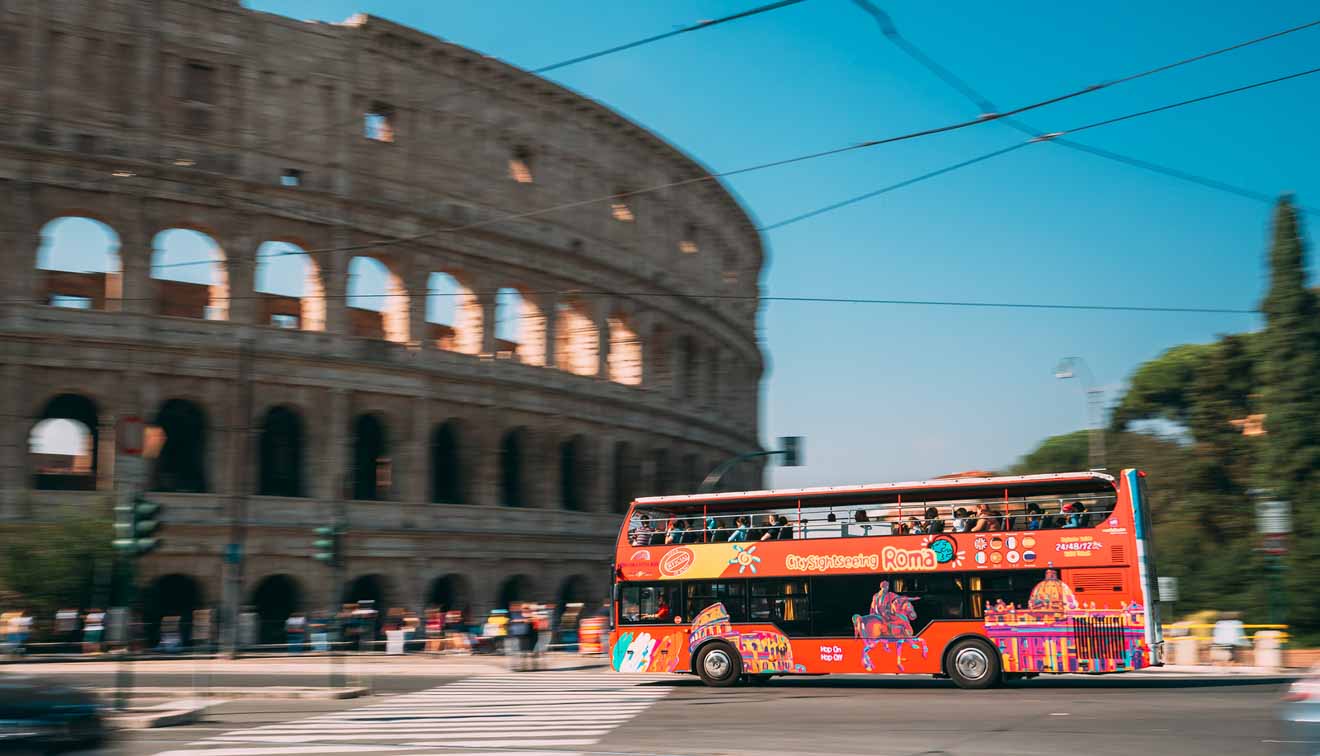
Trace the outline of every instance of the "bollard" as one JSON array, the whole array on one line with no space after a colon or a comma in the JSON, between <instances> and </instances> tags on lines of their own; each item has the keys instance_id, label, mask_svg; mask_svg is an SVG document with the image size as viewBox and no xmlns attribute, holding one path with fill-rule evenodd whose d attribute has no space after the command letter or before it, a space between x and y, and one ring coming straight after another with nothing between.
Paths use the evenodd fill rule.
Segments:
<instances>
[{"instance_id":1,"label":"bollard","mask_svg":"<svg viewBox=\"0 0 1320 756\"><path fill-rule=\"evenodd\" d=\"M1282 648L1283 632L1270 630L1257 631L1254 640L1254 666L1271 671L1279 671L1283 666L1283 653Z\"/></svg>"},{"instance_id":2,"label":"bollard","mask_svg":"<svg viewBox=\"0 0 1320 756\"><path fill-rule=\"evenodd\" d=\"M1171 647L1171 663L1179 666L1195 666L1200 663L1199 642L1196 637L1188 636L1166 638L1166 644Z\"/></svg>"}]
</instances>

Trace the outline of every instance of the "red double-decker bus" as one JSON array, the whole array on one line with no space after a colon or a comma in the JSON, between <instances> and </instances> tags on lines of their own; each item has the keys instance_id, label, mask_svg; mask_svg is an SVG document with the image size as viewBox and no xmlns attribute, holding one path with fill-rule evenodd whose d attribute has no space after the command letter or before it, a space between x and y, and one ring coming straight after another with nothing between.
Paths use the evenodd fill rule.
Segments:
<instances>
[{"instance_id":1,"label":"red double-decker bus","mask_svg":"<svg viewBox=\"0 0 1320 756\"><path fill-rule=\"evenodd\" d=\"M1005 679L1052 673L1114 673L1162 664L1162 646L1142 471L1124 470L1117 476L1094 472L1025 476L945 479L891 484L644 498L634 501L617 540L610 654L617 672L691 672L713 687L763 680L775 675L843 673L902 673L946 676L965 689L989 687Z\"/></svg>"}]
</instances>

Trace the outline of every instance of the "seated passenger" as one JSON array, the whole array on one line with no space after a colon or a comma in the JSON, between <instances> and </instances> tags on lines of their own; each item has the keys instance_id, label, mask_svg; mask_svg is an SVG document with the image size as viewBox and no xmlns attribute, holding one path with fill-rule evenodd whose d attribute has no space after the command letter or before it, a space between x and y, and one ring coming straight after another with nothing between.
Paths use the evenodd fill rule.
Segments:
<instances>
[{"instance_id":1,"label":"seated passenger","mask_svg":"<svg viewBox=\"0 0 1320 756\"><path fill-rule=\"evenodd\" d=\"M1041 529L1043 522L1043 511L1037 503L1033 502L1029 502L1026 507L1026 521L1025 530L1037 530Z\"/></svg>"},{"instance_id":2,"label":"seated passenger","mask_svg":"<svg viewBox=\"0 0 1320 756\"><path fill-rule=\"evenodd\" d=\"M854 514L854 522L858 524L860 527L864 536L869 535L872 527L869 516L865 510L857 510Z\"/></svg>"},{"instance_id":3,"label":"seated passenger","mask_svg":"<svg viewBox=\"0 0 1320 756\"><path fill-rule=\"evenodd\" d=\"M969 520L969 513L965 508L959 507L954 512L953 522L953 532L968 532L975 522Z\"/></svg>"},{"instance_id":4,"label":"seated passenger","mask_svg":"<svg viewBox=\"0 0 1320 756\"><path fill-rule=\"evenodd\" d=\"M1062 528L1078 528L1086 526L1088 517L1085 514L1086 510L1082 502L1078 501L1063 506L1063 511L1068 514Z\"/></svg>"},{"instance_id":5,"label":"seated passenger","mask_svg":"<svg viewBox=\"0 0 1320 756\"><path fill-rule=\"evenodd\" d=\"M740 516L736 518L734 530L729 535L728 542L742 542L748 540L749 520L746 516Z\"/></svg>"},{"instance_id":6,"label":"seated passenger","mask_svg":"<svg viewBox=\"0 0 1320 756\"><path fill-rule=\"evenodd\" d=\"M924 523L915 516L910 516L905 527L908 534L915 534L924 535L928 533Z\"/></svg>"},{"instance_id":7,"label":"seated passenger","mask_svg":"<svg viewBox=\"0 0 1320 756\"><path fill-rule=\"evenodd\" d=\"M928 507L924 513L925 519L924 526L926 534L935 534L944 532L944 524L943 520L939 518L939 513L937 507Z\"/></svg>"},{"instance_id":8,"label":"seated passenger","mask_svg":"<svg viewBox=\"0 0 1320 756\"><path fill-rule=\"evenodd\" d=\"M757 540L761 541L770 540L776 540L778 533L778 528L775 516L771 515L766 515L762 526L757 531L758 537L754 537L750 540Z\"/></svg>"},{"instance_id":9,"label":"seated passenger","mask_svg":"<svg viewBox=\"0 0 1320 756\"><path fill-rule=\"evenodd\" d=\"M639 525L630 533L630 542L634 547L649 546L653 532L650 517L646 515L642 515L639 520Z\"/></svg>"},{"instance_id":10,"label":"seated passenger","mask_svg":"<svg viewBox=\"0 0 1320 756\"><path fill-rule=\"evenodd\" d=\"M794 537L794 530L787 517L782 515L777 518L776 523L778 527L777 540L792 540Z\"/></svg>"},{"instance_id":11,"label":"seated passenger","mask_svg":"<svg viewBox=\"0 0 1320 756\"><path fill-rule=\"evenodd\" d=\"M979 502L976 506L976 524L972 526L971 532L988 532L1002 530L1001 520L1001 516L991 508L987 502Z\"/></svg>"},{"instance_id":12,"label":"seated passenger","mask_svg":"<svg viewBox=\"0 0 1320 756\"><path fill-rule=\"evenodd\" d=\"M669 545L682 544L686 535L686 529L683 520L679 518L672 518L668 521L665 535L664 544Z\"/></svg>"}]
</instances>

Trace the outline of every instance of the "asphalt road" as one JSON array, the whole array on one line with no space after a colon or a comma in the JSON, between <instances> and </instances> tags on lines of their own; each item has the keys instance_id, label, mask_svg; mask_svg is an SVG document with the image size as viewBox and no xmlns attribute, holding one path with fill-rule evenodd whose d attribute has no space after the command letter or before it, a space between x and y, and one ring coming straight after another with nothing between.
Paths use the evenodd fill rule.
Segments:
<instances>
[{"instance_id":1,"label":"asphalt road","mask_svg":"<svg viewBox=\"0 0 1320 756\"><path fill-rule=\"evenodd\" d=\"M910 755L1179 754L1240 756L1277 753L1282 735L1275 718L1284 682L1277 679L1243 678L1220 680L1127 675L1098 678L1069 677L1032 680L989 691L962 691L945 682L918 678L829 677L774 680L766 686L712 690L687 677L639 678L599 670L443 678L418 677L399 684L414 692L345 701L234 701L218 707L197 725L123 734L106 753L200 755L216 748L243 755L360 751L375 754L397 752L489 755L535 750L539 754L661 755L894 754ZM550 739L524 742L521 737Z\"/></svg>"}]
</instances>

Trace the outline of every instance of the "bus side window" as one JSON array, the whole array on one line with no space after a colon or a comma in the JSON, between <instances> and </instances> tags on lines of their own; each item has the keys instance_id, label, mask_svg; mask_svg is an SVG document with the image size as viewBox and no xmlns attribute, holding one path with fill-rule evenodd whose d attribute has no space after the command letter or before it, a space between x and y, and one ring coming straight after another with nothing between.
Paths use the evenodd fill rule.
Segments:
<instances>
[{"instance_id":1,"label":"bus side window","mask_svg":"<svg viewBox=\"0 0 1320 756\"><path fill-rule=\"evenodd\" d=\"M690 582L686 584L685 618L690 622L704 609L716 603L723 604L731 622L747 621L747 613L745 589L746 583L742 581L718 582L706 582Z\"/></svg>"}]
</instances>

